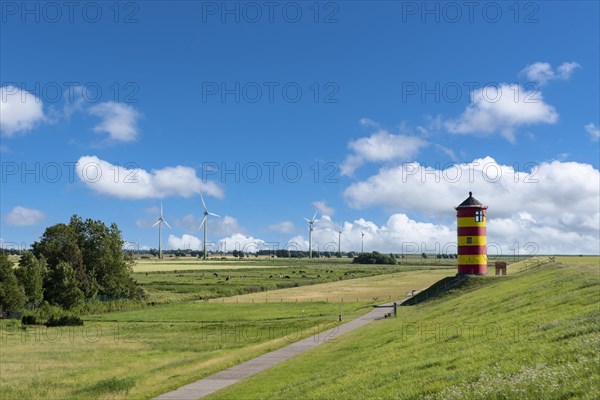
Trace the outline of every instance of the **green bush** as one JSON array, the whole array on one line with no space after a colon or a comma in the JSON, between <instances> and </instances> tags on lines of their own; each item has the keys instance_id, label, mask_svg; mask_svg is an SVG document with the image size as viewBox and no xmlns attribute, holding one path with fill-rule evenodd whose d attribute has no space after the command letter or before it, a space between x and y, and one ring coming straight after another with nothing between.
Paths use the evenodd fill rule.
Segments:
<instances>
[{"instance_id":1,"label":"green bush","mask_svg":"<svg viewBox=\"0 0 600 400\"><path fill-rule=\"evenodd\" d=\"M83 321L77 316L71 316L65 315L60 317L55 317L53 316L49 318L45 325L48 327L69 326L83 326Z\"/></svg>"},{"instance_id":2,"label":"green bush","mask_svg":"<svg viewBox=\"0 0 600 400\"><path fill-rule=\"evenodd\" d=\"M38 320L47 320L52 317L61 316L64 314L64 310L60 307L51 305L45 300L38 309L37 308L33 314Z\"/></svg>"},{"instance_id":3,"label":"green bush","mask_svg":"<svg viewBox=\"0 0 600 400\"><path fill-rule=\"evenodd\" d=\"M354 256L353 263L356 264L388 264L392 265L396 264L396 260L388 255L385 255L375 251L371 253L362 253L355 257Z\"/></svg>"},{"instance_id":4,"label":"green bush","mask_svg":"<svg viewBox=\"0 0 600 400\"><path fill-rule=\"evenodd\" d=\"M24 325L44 325L44 321L40 319L34 315L26 315L22 317L21 322Z\"/></svg>"}]
</instances>

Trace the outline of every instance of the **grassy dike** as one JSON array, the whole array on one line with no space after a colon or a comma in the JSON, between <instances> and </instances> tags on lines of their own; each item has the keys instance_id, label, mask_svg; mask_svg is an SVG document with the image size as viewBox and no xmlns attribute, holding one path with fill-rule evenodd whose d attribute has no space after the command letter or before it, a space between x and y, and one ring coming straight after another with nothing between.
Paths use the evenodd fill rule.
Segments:
<instances>
[{"instance_id":1,"label":"grassy dike","mask_svg":"<svg viewBox=\"0 0 600 400\"><path fill-rule=\"evenodd\" d=\"M396 319L378 321L327 344L212 395L210 399L347 399L351 398L408 399L548 399L595 398L600 382L598 350L600 346L600 270L597 257L576 258L559 258L556 262L528 268L512 276L475 278L462 288L437 299L412 307L402 307Z\"/></svg>"},{"instance_id":2,"label":"grassy dike","mask_svg":"<svg viewBox=\"0 0 600 400\"><path fill-rule=\"evenodd\" d=\"M2 399L144 399L161 394L244 361L326 330L338 324L339 297L344 296L343 317L347 321L367 312L376 304L373 298L400 295L411 288L425 288L449 270L402 267L400 272L388 274L401 267L353 266L339 266L332 274L330 265L294 264L286 269L280 268L219 271L216 278L211 271L171 271L140 274L142 283L152 295L163 293L168 302L151 307L84 315L84 327L67 327L21 326L20 321L0 321L0 391ZM263 298L248 302L227 299L223 301L174 301L179 296L214 294L224 288L244 291L259 284L272 285L289 281L307 286L276 290L260 294L276 293L277 297L266 302ZM321 275L325 282L303 278L298 270L306 271L307 275ZM312 297L324 294L337 297L327 302ZM311 295L297 302L299 289ZM279 278L279 273L289 275L292 279ZM352 292L341 292L345 288Z\"/></svg>"}]
</instances>

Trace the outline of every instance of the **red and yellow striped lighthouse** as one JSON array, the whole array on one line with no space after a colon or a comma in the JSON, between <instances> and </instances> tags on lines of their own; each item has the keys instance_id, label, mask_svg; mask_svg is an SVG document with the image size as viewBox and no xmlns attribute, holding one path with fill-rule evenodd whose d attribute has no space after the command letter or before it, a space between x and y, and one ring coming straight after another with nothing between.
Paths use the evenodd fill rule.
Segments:
<instances>
[{"instance_id":1,"label":"red and yellow striped lighthouse","mask_svg":"<svg viewBox=\"0 0 600 400\"><path fill-rule=\"evenodd\" d=\"M487 206L482 204L472 196L472 192L469 192L469 197L456 208L457 214L457 234L458 256L458 274L462 274L483 275L487 274L486 220L486 214Z\"/></svg>"}]
</instances>

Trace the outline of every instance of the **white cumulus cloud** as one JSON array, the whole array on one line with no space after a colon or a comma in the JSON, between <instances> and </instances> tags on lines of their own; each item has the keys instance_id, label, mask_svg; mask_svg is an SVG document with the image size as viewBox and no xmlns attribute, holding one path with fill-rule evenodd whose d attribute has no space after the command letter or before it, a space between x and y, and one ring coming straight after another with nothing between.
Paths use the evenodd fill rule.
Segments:
<instances>
[{"instance_id":1,"label":"white cumulus cloud","mask_svg":"<svg viewBox=\"0 0 600 400\"><path fill-rule=\"evenodd\" d=\"M575 62L565 62L558 66L555 71L550 64L545 62L537 62L525 67L519 74L526 76L530 81L538 83L540 85L544 85L553 80L564 80L569 79L577 68L581 68L581 65Z\"/></svg>"},{"instance_id":2,"label":"white cumulus cloud","mask_svg":"<svg viewBox=\"0 0 600 400\"><path fill-rule=\"evenodd\" d=\"M223 194L222 189L213 182L204 182L196 175L196 171L192 167L179 166L162 168L149 171L139 168L127 168L118 165L114 165L95 156L82 156L76 164L76 172L80 180L90 189L101 194L123 199L131 199L136 200L154 198L159 199L173 196L188 197L202 193L221 198Z\"/></svg>"},{"instance_id":3,"label":"white cumulus cloud","mask_svg":"<svg viewBox=\"0 0 600 400\"><path fill-rule=\"evenodd\" d=\"M383 128L374 133L370 136L357 139L349 142L348 147L352 152L339 167L343 175L352 175L357 168L367 162L375 162L398 161L407 160L415 157L423 147L427 146L427 142L419 137L410 135L400 134L393 134ZM372 126L371 122L367 125L363 122L361 123L366 126Z\"/></svg>"},{"instance_id":4,"label":"white cumulus cloud","mask_svg":"<svg viewBox=\"0 0 600 400\"><path fill-rule=\"evenodd\" d=\"M488 135L495 133L499 133L511 142L515 142L515 132L518 127L539 124L553 124L557 122L559 115L554 107L545 103L541 92L537 90L528 90L517 84L501 84L497 86L488 86L474 90L471 94L471 102L463 113L456 119L447 120L444 125L450 133L461 134Z\"/></svg>"},{"instance_id":5,"label":"white cumulus cloud","mask_svg":"<svg viewBox=\"0 0 600 400\"><path fill-rule=\"evenodd\" d=\"M435 252L436 246L448 253L455 253L456 231L452 226L414 221L404 214L398 213L390 216L384 225L380 225L362 218L351 222L342 222L341 247L341 252L360 252L363 239L361 234L364 233L364 251L370 251L391 252L395 253L412 252L419 254L425 251ZM338 245L340 225L325 216L315 223L313 234L313 251L338 252ZM308 250L308 244L307 235L299 235L289 239L288 248L295 249Z\"/></svg>"},{"instance_id":6,"label":"white cumulus cloud","mask_svg":"<svg viewBox=\"0 0 600 400\"><path fill-rule=\"evenodd\" d=\"M332 207L328 206L326 201L325 200L321 200L319 201L314 201L312 204L316 209L319 213L325 216L331 216L333 215L335 211Z\"/></svg>"},{"instance_id":7,"label":"white cumulus cloud","mask_svg":"<svg viewBox=\"0 0 600 400\"><path fill-rule=\"evenodd\" d=\"M592 139L593 140L599 140L600 138L600 127L597 126L593 123L588 123L590 124L585 125L585 129Z\"/></svg>"},{"instance_id":8,"label":"white cumulus cloud","mask_svg":"<svg viewBox=\"0 0 600 400\"><path fill-rule=\"evenodd\" d=\"M174 250L180 249L201 250L202 248L202 241L198 237L188 234L184 234L180 237L170 234L168 238L168 242L167 247Z\"/></svg>"},{"instance_id":9,"label":"white cumulus cloud","mask_svg":"<svg viewBox=\"0 0 600 400\"><path fill-rule=\"evenodd\" d=\"M45 215L41 211L20 206L15 206L9 213L4 216L5 220L8 224L16 226L27 226L36 225L41 222L45 219Z\"/></svg>"},{"instance_id":10,"label":"white cumulus cloud","mask_svg":"<svg viewBox=\"0 0 600 400\"><path fill-rule=\"evenodd\" d=\"M525 228L521 229L522 236L506 234L499 237L503 240L527 241L532 237L537 237L547 250L558 249L565 253L568 246L575 252L584 252L598 247L600 224L600 213L598 207L600 203L600 172L589 164L555 161L529 165L526 172L515 171L513 166L498 164L491 156L468 163L451 165L444 169L436 169L415 163L406 163L400 166L380 170L376 175L348 187L344 194L350 205L357 208L380 205L393 212L412 212L434 218L452 219L454 214L453 208L466 198L468 192L472 191L477 199L489 206L490 230L494 220L501 225L521 221ZM561 232L567 237L575 235L581 240L563 243L544 243L542 231ZM532 233L530 237L524 234L526 232Z\"/></svg>"},{"instance_id":11,"label":"white cumulus cloud","mask_svg":"<svg viewBox=\"0 0 600 400\"><path fill-rule=\"evenodd\" d=\"M23 133L31 130L40 122L44 121L45 117L43 109L43 103L41 99L27 91L9 85L0 87L0 130L5 137L11 137L19 133Z\"/></svg>"},{"instance_id":12,"label":"white cumulus cloud","mask_svg":"<svg viewBox=\"0 0 600 400\"><path fill-rule=\"evenodd\" d=\"M236 233L224 238L219 241L219 248L224 251L242 250L245 253L254 253L262 249L266 248L266 243L264 240L245 235L241 233Z\"/></svg>"},{"instance_id":13,"label":"white cumulus cloud","mask_svg":"<svg viewBox=\"0 0 600 400\"><path fill-rule=\"evenodd\" d=\"M89 108L89 113L102 119L102 121L93 128L93 132L108 133L111 140L125 142L133 141L137 139L138 135L138 120L140 116L139 112L135 110L132 106L123 103L111 102L105 102L93 106Z\"/></svg>"}]
</instances>

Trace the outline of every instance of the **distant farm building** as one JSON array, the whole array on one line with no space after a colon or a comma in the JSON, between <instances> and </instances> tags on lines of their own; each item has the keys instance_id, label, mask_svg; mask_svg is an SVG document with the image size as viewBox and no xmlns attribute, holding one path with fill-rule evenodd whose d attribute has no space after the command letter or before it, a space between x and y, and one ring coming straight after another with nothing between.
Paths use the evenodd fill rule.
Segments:
<instances>
[{"instance_id":1,"label":"distant farm building","mask_svg":"<svg viewBox=\"0 0 600 400\"><path fill-rule=\"evenodd\" d=\"M506 275L507 273L507 263L504 261L496 261L495 264L495 275Z\"/></svg>"}]
</instances>

